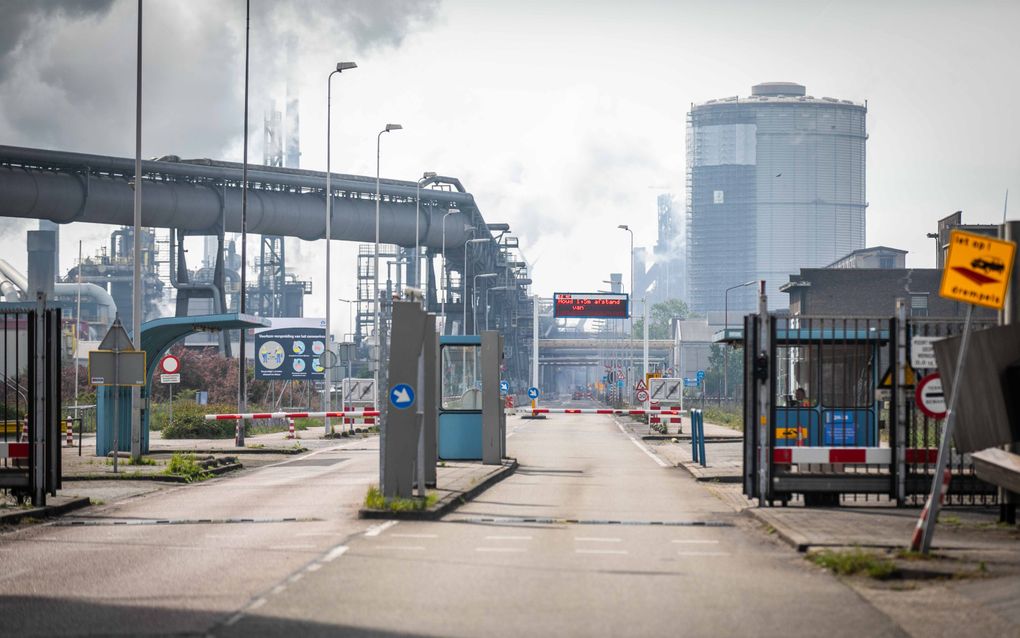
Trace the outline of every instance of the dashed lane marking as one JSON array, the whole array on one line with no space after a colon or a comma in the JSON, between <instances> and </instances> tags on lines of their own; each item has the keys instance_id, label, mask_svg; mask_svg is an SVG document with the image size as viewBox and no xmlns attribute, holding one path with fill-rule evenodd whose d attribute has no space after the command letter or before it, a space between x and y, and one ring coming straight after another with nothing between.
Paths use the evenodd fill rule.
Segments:
<instances>
[{"instance_id":1,"label":"dashed lane marking","mask_svg":"<svg viewBox=\"0 0 1020 638\"><path fill-rule=\"evenodd\" d=\"M343 555L348 550L348 546L337 546L331 550L323 557L322 562L331 562L337 558Z\"/></svg>"},{"instance_id":2,"label":"dashed lane marking","mask_svg":"<svg viewBox=\"0 0 1020 638\"><path fill-rule=\"evenodd\" d=\"M375 537L380 535L384 531L396 525L399 521L391 520L393 521L387 521L383 523L372 526L364 533L364 536L369 537Z\"/></svg>"},{"instance_id":3,"label":"dashed lane marking","mask_svg":"<svg viewBox=\"0 0 1020 638\"><path fill-rule=\"evenodd\" d=\"M298 522L322 522L322 519L314 518L224 518L222 519L129 519L125 520L111 519L67 520L55 521L49 524L52 527L79 527L102 526L127 526L150 525L192 525L207 524L211 525L226 524L260 524Z\"/></svg>"}]
</instances>

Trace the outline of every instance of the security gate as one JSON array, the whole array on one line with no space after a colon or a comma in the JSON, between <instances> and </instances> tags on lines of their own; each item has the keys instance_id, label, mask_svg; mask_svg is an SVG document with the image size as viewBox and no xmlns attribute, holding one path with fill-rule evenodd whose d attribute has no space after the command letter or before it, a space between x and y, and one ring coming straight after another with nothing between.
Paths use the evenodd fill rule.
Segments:
<instances>
[{"instance_id":1,"label":"security gate","mask_svg":"<svg viewBox=\"0 0 1020 638\"><path fill-rule=\"evenodd\" d=\"M806 505L837 505L843 499L888 499L900 504L921 504L930 489L942 424L914 407L914 382L932 370L910 368L912 339L916 336L951 336L962 331L962 321L953 319L907 318L905 305L894 318L848 318L750 315L745 318L745 406L744 493L750 497L783 503L802 497ZM950 468L953 473L947 504L995 503L996 488L975 478L969 456L953 454Z\"/></svg>"},{"instance_id":2,"label":"security gate","mask_svg":"<svg viewBox=\"0 0 1020 638\"><path fill-rule=\"evenodd\" d=\"M61 314L59 309L46 309L41 295L36 304L0 303L3 336L2 359L3 430L0 436L0 489L6 489L20 501L30 498L33 505L43 506L47 492L54 495L61 486L61 453L60 444Z\"/></svg>"}]
</instances>

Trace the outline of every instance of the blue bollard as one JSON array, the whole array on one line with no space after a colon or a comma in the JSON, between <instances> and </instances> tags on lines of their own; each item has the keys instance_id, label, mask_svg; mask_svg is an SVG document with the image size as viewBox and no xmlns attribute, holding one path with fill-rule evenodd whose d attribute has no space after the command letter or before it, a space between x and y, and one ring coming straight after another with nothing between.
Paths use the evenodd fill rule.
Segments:
<instances>
[{"instance_id":1,"label":"blue bollard","mask_svg":"<svg viewBox=\"0 0 1020 638\"><path fill-rule=\"evenodd\" d=\"M699 411L693 408L690 412L691 431L692 459L695 463L699 462L699 447L697 441L697 437L698 427L697 429L698 415Z\"/></svg>"},{"instance_id":2,"label":"blue bollard","mask_svg":"<svg viewBox=\"0 0 1020 638\"><path fill-rule=\"evenodd\" d=\"M703 413L699 410L699 436L698 436L700 451L700 460L702 467L707 467L707 462L705 446L705 441L704 424Z\"/></svg>"}]
</instances>

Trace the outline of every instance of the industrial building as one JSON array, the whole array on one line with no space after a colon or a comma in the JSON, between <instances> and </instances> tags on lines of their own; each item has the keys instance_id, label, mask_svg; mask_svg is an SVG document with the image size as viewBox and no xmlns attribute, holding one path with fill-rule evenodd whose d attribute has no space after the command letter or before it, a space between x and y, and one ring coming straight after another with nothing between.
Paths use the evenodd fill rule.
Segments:
<instances>
[{"instance_id":1,"label":"industrial building","mask_svg":"<svg viewBox=\"0 0 1020 638\"><path fill-rule=\"evenodd\" d=\"M635 300L643 299L650 305L677 298L686 299L685 276L686 256L684 246L683 217L677 209L673 194L664 193L657 196L657 241L651 249L644 247L636 248L634 257L635 279Z\"/></svg>"},{"instance_id":2,"label":"industrial building","mask_svg":"<svg viewBox=\"0 0 1020 638\"><path fill-rule=\"evenodd\" d=\"M691 106L687 121L686 217L688 302L695 313L723 309L725 289L750 280L765 279L771 305L784 308L786 300L778 288L802 268L820 268L865 245L865 185L866 105L828 97L816 98L807 94L804 85L774 81L753 86L751 96L717 99ZM753 309L757 303L755 287L744 287L729 293L729 309L741 312Z\"/></svg>"}]
</instances>

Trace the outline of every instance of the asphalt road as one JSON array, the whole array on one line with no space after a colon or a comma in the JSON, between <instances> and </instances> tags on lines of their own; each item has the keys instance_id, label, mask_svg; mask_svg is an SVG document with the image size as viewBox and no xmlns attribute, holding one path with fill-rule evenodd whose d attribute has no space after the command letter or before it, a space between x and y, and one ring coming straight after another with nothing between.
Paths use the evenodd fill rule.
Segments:
<instances>
[{"instance_id":1,"label":"asphalt road","mask_svg":"<svg viewBox=\"0 0 1020 638\"><path fill-rule=\"evenodd\" d=\"M195 485L173 488L92 508L85 514L0 534L0 635L131 635L150 634L205 635L257 599L369 526L355 517L367 485L378 481L378 450L375 438L350 442L272 465Z\"/></svg>"},{"instance_id":2,"label":"asphalt road","mask_svg":"<svg viewBox=\"0 0 1020 638\"><path fill-rule=\"evenodd\" d=\"M607 416L553 416L543 421L512 421L508 450L522 464L517 473L439 522L383 523L354 537L250 601L246 608L212 631L216 636L305 635L445 636L717 636L736 635L799 636L877 636L902 634L887 618L830 575L814 567L740 517L678 469L668 467Z\"/></svg>"}]
</instances>

